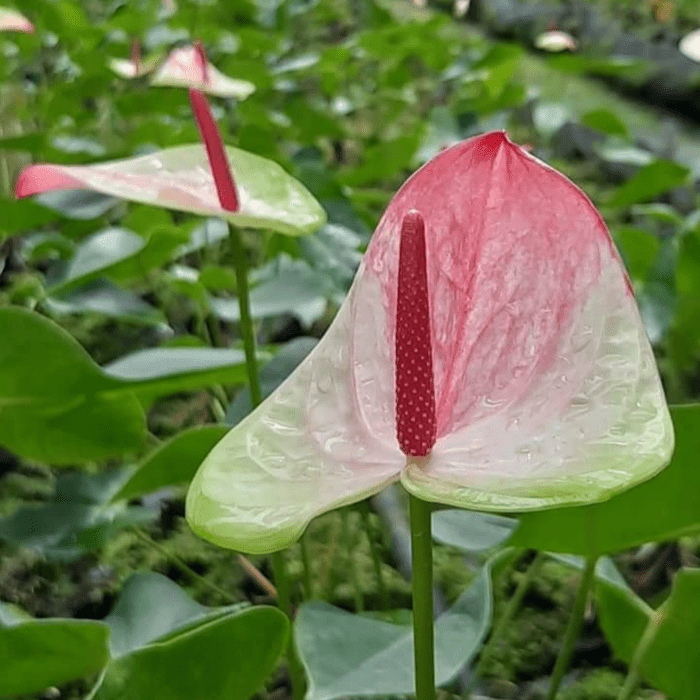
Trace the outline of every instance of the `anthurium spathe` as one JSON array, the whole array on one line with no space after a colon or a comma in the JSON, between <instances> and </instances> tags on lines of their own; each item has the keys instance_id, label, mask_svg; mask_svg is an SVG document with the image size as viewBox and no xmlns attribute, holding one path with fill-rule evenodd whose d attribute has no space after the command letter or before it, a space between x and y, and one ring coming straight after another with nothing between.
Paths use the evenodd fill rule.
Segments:
<instances>
[{"instance_id":1,"label":"anthurium spathe","mask_svg":"<svg viewBox=\"0 0 700 700\"><path fill-rule=\"evenodd\" d=\"M181 47L172 51L156 71L151 81L151 85L195 88L212 95L225 98L245 99L255 91L255 85L249 81L232 78L223 74L212 64L208 60L201 44L197 44Z\"/></svg>"},{"instance_id":2,"label":"anthurium spathe","mask_svg":"<svg viewBox=\"0 0 700 700\"><path fill-rule=\"evenodd\" d=\"M363 498L396 480L421 499L474 509L515 511L585 503L603 499L653 475L669 461L673 446L673 430L655 364L625 271L601 217L584 194L566 178L496 132L473 138L442 152L411 177L392 200L371 241L347 298L324 338L283 385L225 437L209 454L193 481L187 499L187 518L196 533L222 546L260 554L293 543L314 515Z\"/></svg>"},{"instance_id":3,"label":"anthurium spathe","mask_svg":"<svg viewBox=\"0 0 700 700\"><path fill-rule=\"evenodd\" d=\"M140 157L84 166L68 166L53 164L32 165L22 171L16 185L16 197L24 197L55 190L88 189L132 201L203 215L221 217L238 226L273 230L280 233L299 235L311 232L326 222L325 212L304 186L272 161L233 147L224 148L204 96L193 89L195 110L207 113L208 132L203 134L204 145L187 145L169 148ZM225 158L234 177L237 199L235 208L223 208L218 195L216 174L209 161L207 150L215 140L221 159Z\"/></svg>"},{"instance_id":4,"label":"anthurium spathe","mask_svg":"<svg viewBox=\"0 0 700 700\"><path fill-rule=\"evenodd\" d=\"M35 29L33 24L19 11L9 8L0 8L0 31L15 31L27 33L34 33Z\"/></svg>"}]
</instances>

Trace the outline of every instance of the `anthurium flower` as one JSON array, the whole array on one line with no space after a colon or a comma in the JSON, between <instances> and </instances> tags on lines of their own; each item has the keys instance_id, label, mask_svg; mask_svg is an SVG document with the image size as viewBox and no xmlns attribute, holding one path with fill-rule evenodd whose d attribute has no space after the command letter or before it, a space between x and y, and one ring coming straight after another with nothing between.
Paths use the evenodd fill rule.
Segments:
<instances>
[{"instance_id":1,"label":"anthurium flower","mask_svg":"<svg viewBox=\"0 0 700 700\"><path fill-rule=\"evenodd\" d=\"M216 69L208 60L201 44L196 44L177 48L170 53L154 74L151 84L159 86L186 87L193 87L206 93L220 97L242 100L251 95L255 90L255 85L245 80L235 79L225 75Z\"/></svg>"},{"instance_id":2,"label":"anthurium flower","mask_svg":"<svg viewBox=\"0 0 700 700\"><path fill-rule=\"evenodd\" d=\"M440 153L406 182L386 210L368 247L349 294L324 338L283 385L220 441L200 467L187 497L187 520L198 534L220 545L248 552L268 552L291 544L312 518L330 509L365 498L398 479L414 496L430 501L479 510L518 511L599 501L654 474L669 461L673 446L672 426L653 356L622 264L602 219L585 195L570 181L508 140L503 132L495 132L467 140Z\"/></svg>"},{"instance_id":3,"label":"anthurium flower","mask_svg":"<svg viewBox=\"0 0 700 700\"><path fill-rule=\"evenodd\" d=\"M234 147L224 147L205 98L197 90L191 90L193 106L204 144L177 146L140 157L84 166L68 166L53 164L32 165L22 171L16 185L16 197L24 197L55 190L88 189L132 201L204 215L221 217L240 227L268 229L292 235L300 235L314 230L325 223L325 212L304 186L272 161ZM223 171L234 178L235 206L224 206L218 196ZM210 162L209 153L214 154L214 160Z\"/></svg>"},{"instance_id":4,"label":"anthurium flower","mask_svg":"<svg viewBox=\"0 0 700 700\"><path fill-rule=\"evenodd\" d=\"M35 27L23 14L16 10L9 8L0 8L0 31L15 31L27 33L34 33Z\"/></svg>"},{"instance_id":5,"label":"anthurium flower","mask_svg":"<svg viewBox=\"0 0 700 700\"><path fill-rule=\"evenodd\" d=\"M131 59L120 59L116 58L110 59L109 65L112 70L121 77L128 79L132 79L146 75L152 72L158 65L162 56L155 54L144 61L141 54L141 47L139 41L134 41L132 45L131 55Z\"/></svg>"}]
</instances>

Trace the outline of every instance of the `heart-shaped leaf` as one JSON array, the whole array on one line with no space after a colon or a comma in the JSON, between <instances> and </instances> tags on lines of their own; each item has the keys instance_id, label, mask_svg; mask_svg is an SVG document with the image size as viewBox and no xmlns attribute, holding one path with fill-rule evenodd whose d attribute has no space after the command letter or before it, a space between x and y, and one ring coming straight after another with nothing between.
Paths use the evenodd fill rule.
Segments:
<instances>
[{"instance_id":1,"label":"heart-shaped leaf","mask_svg":"<svg viewBox=\"0 0 700 700\"><path fill-rule=\"evenodd\" d=\"M143 460L133 473L113 497L113 501L130 499L156 491L164 487L189 482L206 455L227 432L227 428L223 426L200 426L183 431L159 447Z\"/></svg>"},{"instance_id":2,"label":"heart-shaped leaf","mask_svg":"<svg viewBox=\"0 0 700 700\"><path fill-rule=\"evenodd\" d=\"M354 615L322 602L310 602L301 606L295 624L295 641L301 659L307 671L309 682L307 700L332 700L336 698L388 695L410 695L414 693L413 634L411 625L398 625ZM491 617L491 593L490 566L485 566L470 587L449 610L439 617L435 624L435 661L436 685L441 686L453 680L462 666L475 656L488 629Z\"/></svg>"},{"instance_id":3,"label":"heart-shaped leaf","mask_svg":"<svg viewBox=\"0 0 700 700\"><path fill-rule=\"evenodd\" d=\"M499 545L506 541L518 526L517 519L497 515L463 510L443 510L432 513L432 531L433 537L436 541L468 551L483 551Z\"/></svg>"},{"instance_id":4,"label":"heart-shaped leaf","mask_svg":"<svg viewBox=\"0 0 700 700\"><path fill-rule=\"evenodd\" d=\"M3 614L5 603L0 603L0 657L2 661L2 672L0 676L0 698L39 694L50 686L58 685L97 673L103 668L109 658L108 645L109 628L103 622L87 620L15 618L10 624L5 624L8 616Z\"/></svg>"}]
</instances>

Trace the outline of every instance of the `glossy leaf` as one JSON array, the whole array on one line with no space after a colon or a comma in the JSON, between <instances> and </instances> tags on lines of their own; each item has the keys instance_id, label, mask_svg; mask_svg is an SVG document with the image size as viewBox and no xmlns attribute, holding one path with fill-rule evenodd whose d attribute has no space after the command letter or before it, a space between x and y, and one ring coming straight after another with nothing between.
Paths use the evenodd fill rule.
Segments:
<instances>
[{"instance_id":1,"label":"glossy leaf","mask_svg":"<svg viewBox=\"0 0 700 700\"><path fill-rule=\"evenodd\" d=\"M328 299L336 293L326 276L314 270L302 260L291 260L284 257L279 260L276 273L254 287L250 292L250 311L253 318L258 319L287 314L293 315L301 321L304 326L309 327L325 313ZM212 298L208 301L212 312L220 319L231 322L236 322L240 319L239 299Z\"/></svg>"},{"instance_id":2,"label":"glossy leaf","mask_svg":"<svg viewBox=\"0 0 700 700\"><path fill-rule=\"evenodd\" d=\"M697 468L697 456L700 452L700 405L674 406L671 410L676 436L676 449L668 467L651 480L602 503L574 508L562 508L521 515L519 527L510 543L514 546L581 554L588 556L619 551L647 542L672 540L684 535L700 532L700 504L696 496L700 489L700 472ZM673 504L673 508L659 507L659 504Z\"/></svg>"},{"instance_id":3,"label":"glossy leaf","mask_svg":"<svg viewBox=\"0 0 700 700\"><path fill-rule=\"evenodd\" d=\"M443 510L432 513L432 533L435 540L441 543L459 548L468 552L486 550L504 543L513 533L519 523L516 519L490 514L461 510Z\"/></svg>"},{"instance_id":4,"label":"glossy leaf","mask_svg":"<svg viewBox=\"0 0 700 700\"><path fill-rule=\"evenodd\" d=\"M104 623L96 621L51 618L38 620L29 618L6 625L0 624L0 657L2 661L2 673L0 677L0 694L2 698L39 694L49 687L59 685L97 673L103 668L108 658L108 643L109 629ZM6 604L0 603L0 610Z\"/></svg>"},{"instance_id":5,"label":"glossy leaf","mask_svg":"<svg viewBox=\"0 0 700 700\"><path fill-rule=\"evenodd\" d=\"M607 203L611 206L620 207L647 201L687 182L690 171L687 167L667 160L659 160L649 164L641 170L632 178L615 191Z\"/></svg>"},{"instance_id":6,"label":"glossy leaf","mask_svg":"<svg viewBox=\"0 0 700 700\"><path fill-rule=\"evenodd\" d=\"M71 561L89 551L103 547L116 530L126 527L131 527L153 521L158 513L138 507L127 507L123 504L110 505L110 499L129 475L125 470L110 470L96 475L78 473L62 474L57 478L55 495L48 501L38 506L27 506L19 509L10 515L0 519L0 540L33 550L49 560L60 561Z\"/></svg>"},{"instance_id":7,"label":"glossy leaf","mask_svg":"<svg viewBox=\"0 0 700 700\"><path fill-rule=\"evenodd\" d=\"M414 682L412 626L392 624L352 614L322 602L309 602L300 606L295 625L295 639L298 652L309 678L307 700L333 700L337 698L389 695L409 695L414 693ZM475 656L489 628L491 616L491 587L489 567L484 567L469 588L448 611L439 616L435 623L435 662L436 684L441 687L454 679L461 668Z\"/></svg>"},{"instance_id":8,"label":"glossy leaf","mask_svg":"<svg viewBox=\"0 0 700 700\"><path fill-rule=\"evenodd\" d=\"M238 226L268 229L291 235L298 235L310 232L325 222L325 215L320 206L304 187L273 162L250 153L229 146L226 151L241 201L241 208L234 212L225 211L220 205L205 149L198 144L171 148L141 157L87 166L36 165L25 168L17 182L16 193L19 198L55 190L86 189L132 201L209 216L219 216Z\"/></svg>"},{"instance_id":9,"label":"glossy leaf","mask_svg":"<svg viewBox=\"0 0 700 700\"><path fill-rule=\"evenodd\" d=\"M154 348L135 352L119 359L103 367L107 376L122 382L145 400L168 394L195 389L221 383L241 384L246 382L245 359L243 350L211 348Z\"/></svg>"},{"instance_id":10,"label":"glossy leaf","mask_svg":"<svg viewBox=\"0 0 700 700\"><path fill-rule=\"evenodd\" d=\"M447 149L411 177L390 203L369 245L349 295L324 338L288 380L216 446L193 479L187 502L187 519L196 532L222 546L256 552L270 551L293 542L313 517L332 508L362 499L399 478L409 492L426 500L479 510L520 511L602 500L654 475L668 462L673 446L673 432L654 359L621 263L604 224L586 196L562 176L510 142L502 132L492 132ZM431 343L438 440L427 458L406 459L396 437L395 350L399 237L407 212L419 208L425 222L430 333L415 339Z\"/></svg>"},{"instance_id":11,"label":"glossy leaf","mask_svg":"<svg viewBox=\"0 0 700 700\"><path fill-rule=\"evenodd\" d=\"M183 431L148 455L136 468L130 477L112 498L113 501L133 498L154 492L164 487L189 482L201 462L218 441L226 434L227 430L224 426L200 426Z\"/></svg>"},{"instance_id":12,"label":"glossy leaf","mask_svg":"<svg viewBox=\"0 0 700 700\"><path fill-rule=\"evenodd\" d=\"M165 316L160 310L144 301L134 293L124 289L107 280L98 279L77 288L45 298L42 303L50 313L59 316L74 314L93 313L122 320L131 323L167 327Z\"/></svg>"},{"instance_id":13,"label":"glossy leaf","mask_svg":"<svg viewBox=\"0 0 700 700\"><path fill-rule=\"evenodd\" d=\"M223 608L206 608L188 598L180 588L164 577L151 573L131 576L113 612L104 620L112 630L112 659L90 697L96 700L139 700L146 697L173 700L206 697L212 700L248 700L274 669L286 640L288 623L286 617L277 609L262 606L242 609L240 605Z\"/></svg>"},{"instance_id":14,"label":"glossy leaf","mask_svg":"<svg viewBox=\"0 0 700 700\"><path fill-rule=\"evenodd\" d=\"M230 614L240 609L241 605L218 608L208 607L200 604L187 595L183 589L163 575L151 572L132 574L123 587L115 606L104 621L111 628L110 651L112 658L116 659L141 650L149 644L177 633Z\"/></svg>"},{"instance_id":15,"label":"glossy leaf","mask_svg":"<svg viewBox=\"0 0 700 700\"><path fill-rule=\"evenodd\" d=\"M55 463L80 462L137 450L145 434L145 419L136 398L129 391L114 393L120 384L103 373L78 344L64 331L40 315L17 308L2 308L0 312L0 326L3 330L3 342L0 346L0 366L13 369L0 373L0 444L26 458Z\"/></svg>"},{"instance_id":16,"label":"glossy leaf","mask_svg":"<svg viewBox=\"0 0 700 700\"><path fill-rule=\"evenodd\" d=\"M670 596L663 606L656 632L643 657L640 670L643 677L657 688L676 700L694 700L700 680L700 653L697 643L697 630L700 623L700 570L682 569L676 574ZM633 656L636 647L653 614L641 601L637 603L628 597L623 598L611 590L606 590L600 598L599 603L602 627L616 654L629 663Z\"/></svg>"}]
</instances>

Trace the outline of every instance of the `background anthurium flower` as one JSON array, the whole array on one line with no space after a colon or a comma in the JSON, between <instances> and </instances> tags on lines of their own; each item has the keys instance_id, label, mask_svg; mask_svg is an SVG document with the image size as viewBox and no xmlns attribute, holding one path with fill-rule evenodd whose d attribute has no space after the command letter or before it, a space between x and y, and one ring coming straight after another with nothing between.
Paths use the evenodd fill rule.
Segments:
<instances>
[{"instance_id":1,"label":"background anthurium flower","mask_svg":"<svg viewBox=\"0 0 700 700\"><path fill-rule=\"evenodd\" d=\"M22 14L18 11L10 8L0 8L0 31L16 31L28 33L33 33L35 30L34 25Z\"/></svg>"},{"instance_id":2,"label":"background anthurium flower","mask_svg":"<svg viewBox=\"0 0 700 700\"><path fill-rule=\"evenodd\" d=\"M673 447L673 431L655 363L625 272L601 217L584 194L568 180L495 131L446 149L411 177L393 199L378 226L346 300L322 341L282 386L224 438L209 454L193 481L187 499L187 518L194 531L219 545L250 552L268 552L293 543L313 517L332 508L362 499L399 478L407 490L422 499L473 509L516 511L598 501L653 475L669 461ZM415 397L395 362L399 343L420 374ZM406 443L406 407L415 399L420 440ZM413 321L397 298L401 275L417 320ZM414 239L416 253L401 251L403 272L399 274L400 241ZM401 447L397 438L397 404L405 415ZM415 290L425 278L426 305ZM428 339L417 330L427 317ZM403 335L400 327L405 321L415 330Z\"/></svg>"},{"instance_id":3,"label":"background anthurium flower","mask_svg":"<svg viewBox=\"0 0 700 700\"><path fill-rule=\"evenodd\" d=\"M303 185L284 171L279 165L267 159L233 147L226 147L225 151L236 183L240 205L236 211L225 210L220 203L205 147L199 144L173 147L140 157L84 166L68 166L49 164L32 165L22 171L16 185L16 196L23 197L54 190L88 189L132 201L209 216L217 216L228 220L238 226L266 229L293 235L308 233L325 223L325 213L319 204Z\"/></svg>"},{"instance_id":4,"label":"background anthurium flower","mask_svg":"<svg viewBox=\"0 0 700 700\"><path fill-rule=\"evenodd\" d=\"M192 87L215 96L243 100L252 94L255 90L255 85L249 81L232 78L223 74L212 64L208 60L202 49L193 44L173 50L156 71L150 84L158 86Z\"/></svg>"}]
</instances>

